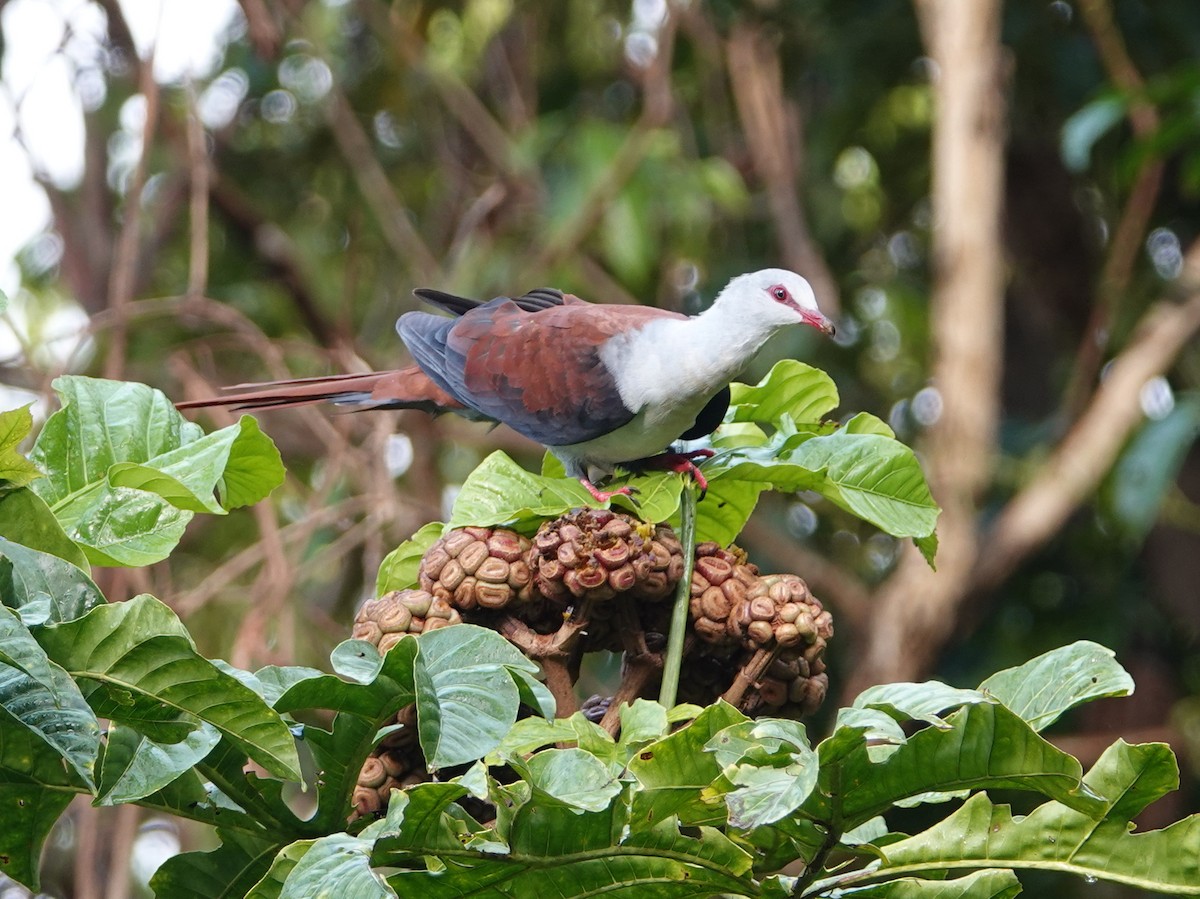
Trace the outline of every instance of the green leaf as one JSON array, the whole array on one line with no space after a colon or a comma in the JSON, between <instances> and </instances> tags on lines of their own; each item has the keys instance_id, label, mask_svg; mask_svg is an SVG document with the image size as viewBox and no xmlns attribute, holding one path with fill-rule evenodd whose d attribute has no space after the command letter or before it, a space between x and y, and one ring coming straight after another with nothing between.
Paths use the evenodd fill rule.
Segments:
<instances>
[{"instance_id":1,"label":"green leaf","mask_svg":"<svg viewBox=\"0 0 1200 899\"><path fill-rule=\"evenodd\" d=\"M104 597L85 571L59 557L0 538L0 595L6 605L16 610L28 626L64 621L80 617L96 606L105 604Z\"/></svg>"},{"instance_id":2,"label":"green leaf","mask_svg":"<svg viewBox=\"0 0 1200 899\"><path fill-rule=\"evenodd\" d=\"M43 751L50 750L65 762L89 788L94 788L93 770L99 747L99 726L95 716L78 688L67 672L51 661L15 613L0 606L0 704L14 721L34 735L42 745Z\"/></svg>"},{"instance_id":3,"label":"green leaf","mask_svg":"<svg viewBox=\"0 0 1200 899\"><path fill-rule=\"evenodd\" d=\"M585 718L580 711L565 719L550 719L535 717L520 719L507 733L496 748L485 757L487 764L498 767L512 759L519 759L540 748L554 744L573 744L605 762L619 772L627 762L627 752L634 751L624 743L625 733L623 728L622 734L623 744L619 748L611 736L595 723Z\"/></svg>"},{"instance_id":4,"label":"green leaf","mask_svg":"<svg viewBox=\"0 0 1200 899\"><path fill-rule=\"evenodd\" d=\"M376 596L382 596L388 592L413 588L418 584L418 571L422 557L434 542L444 534L445 526L440 522L430 522L418 530L411 539L403 543L385 557L379 568L376 585Z\"/></svg>"},{"instance_id":5,"label":"green leaf","mask_svg":"<svg viewBox=\"0 0 1200 899\"><path fill-rule=\"evenodd\" d=\"M29 548L54 555L86 571L90 565L83 551L66 533L44 500L27 487L0 494L0 537Z\"/></svg>"},{"instance_id":6,"label":"green leaf","mask_svg":"<svg viewBox=\"0 0 1200 899\"><path fill-rule=\"evenodd\" d=\"M698 836L684 836L674 818L650 824L630 819L626 803L618 800L602 811L582 812L560 804L523 802L513 811L510 833L511 854L492 838L486 843L455 837L463 832L462 820L453 817L444 803L435 817L433 808L405 816L399 835L382 837L376 844L375 863L400 868L424 868L427 857L443 858L448 870L403 870L388 879L399 895L436 899L467 896L580 896L621 895L655 897L752 895L749 855L714 828L698 828ZM411 790L415 798L424 786ZM424 839L408 836L410 829Z\"/></svg>"},{"instance_id":7,"label":"green leaf","mask_svg":"<svg viewBox=\"0 0 1200 899\"><path fill-rule=\"evenodd\" d=\"M885 711L898 721L921 721L942 728L950 727L945 720L945 714L968 704L988 702L990 698L981 691L955 688L936 681L928 681L923 683L904 682L873 686L862 692L852 703L852 707L858 709L874 708Z\"/></svg>"},{"instance_id":8,"label":"green leaf","mask_svg":"<svg viewBox=\"0 0 1200 899\"><path fill-rule=\"evenodd\" d=\"M524 764L511 762L528 782L547 799L584 811L602 811L623 790L620 782L600 759L579 748L544 750L531 756Z\"/></svg>"},{"instance_id":9,"label":"green leaf","mask_svg":"<svg viewBox=\"0 0 1200 899\"><path fill-rule=\"evenodd\" d=\"M839 398L836 386L827 373L796 360L787 359L776 363L767 375L755 386L738 383L731 384L731 422L759 422L778 423L785 417L798 422L817 422L838 406Z\"/></svg>"},{"instance_id":10,"label":"green leaf","mask_svg":"<svg viewBox=\"0 0 1200 899\"><path fill-rule=\"evenodd\" d=\"M755 448L732 452L709 480L715 486L722 479L739 480L790 492L813 489L838 506L896 537L928 538L933 533L940 510L930 493L922 471L911 449L898 441L877 433L851 433L841 429L826 435L809 437L791 448Z\"/></svg>"},{"instance_id":11,"label":"green leaf","mask_svg":"<svg viewBox=\"0 0 1200 899\"><path fill-rule=\"evenodd\" d=\"M964 706L946 719L947 728L929 727L919 731L881 760L872 754L861 732L842 726L817 747L821 761L818 787L801 808L802 813L817 820L840 819L847 830L889 810L893 804L925 794L988 788L1018 789L1037 792L1087 813L1096 811L1098 801L1081 787L1082 769L1078 761L1044 740L1018 716L1001 705L987 702ZM840 804L835 814L833 802Z\"/></svg>"},{"instance_id":12,"label":"green leaf","mask_svg":"<svg viewBox=\"0 0 1200 899\"><path fill-rule=\"evenodd\" d=\"M108 469L108 481L112 486L134 488L157 494L179 509L223 515L230 509L253 504L264 498L282 482L284 473L278 451L271 440L261 432L255 418L243 416L235 424L211 433L156 456L147 462L116 462Z\"/></svg>"},{"instance_id":13,"label":"green leaf","mask_svg":"<svg viewBox=\"0 0 1200 899\"><path fill-rule=\"evenodd\" d=\"M767 718L732 725L720 731L706 745L706 750L713 753L721 766L723 777L736 787L725 795L731 826L748 829L776 822L795 811L807 798L818 781L818 757L810 746L804 726L794 721Z\"/></svg>"},{"instance_id":14,"label":"green leaf","mask_svg":"<svg viewBox=\"0 0 1200 899\"><path fill-rule=\"evenodd\" d=\"M765 485L718 474L709 479L709 488L703 500L697 504L696 521L696 542L714 541L724 547L733 542L742 531L756 507ZM679 521L677 515L673 523L678 529Z\"/></svg>"},{"instance_id":15,"label":"green leaf","mask_svg":"<svg viewBox=\"0 0 1200 899\"><path fill-rule=\"evenodd\" d=\"M1076 706L1099 698L1131 695L1134 689L1133 678L1116 662L1114 651L1090 641L1079 641L1074 644L1045 653L1019 666L999 672L986 679L980 686L979 690L994 697L1029 723L1034 730L1040 731L1055 721L1066 711Z\"/></svg>"},{"instance_id":16,"label":"green leaf","mask_svg":"<svg viewBox=\"0 0 1200 899\"><path fill-rule=\"evenodd\" d=\"M138 800L162 790L207 756L220 740L220 732L208 725L200 726L181 741L169 744L156 743L128 726L112 723L108 729L97 797L98 805L113 805Z\"/></svg>"},{"instance_id":17,"label":"green leaf","mask_svg":"<svg viewBox=\"0 0 1200 899\"><path fill-rule=\"evenodd\" d=\"M631 752L640 744L657 740L667 735L669 726L666 709L657 702L639 698L629 705L623 704L619 711L621 727L620 732L620 744Z\"/></svg>"},{"instance_id":18,"label":"green leaf","mask_svg":"<svg viewBox=\"0 0 1200 899\"><path fill-rule=\"evenodd\" d=\"M248 895L248 899L271 896L280 899L317 899L323 897L343 896L358 899L384 899L397 896L380 875L372 870L370 860L372 841L340 833L293 845L280 853L267 875ZM276 893L274 884L282 884Z\"/></svg>"},{"instance_id":19,"label":"green leaf","mask_svg":"<svg viewBox=\"0 0 1200 899\"><path fill-rule=\"evenodd\" d=\"M0 828L0 872L36 891L38 882L39 860L43 844L52 827L77 793L89 789L73 768L66 764L57 752L48 752L43 740L0 705L0 806L3 810L3 824Z\"/></svg>"},{"instance_id":20,"label":"green leaf","mask_svg":"<svg viewBox=\"0 0 1200 899\"><path fill-rule=\"evenodd\" d=\"M35 783L9 783L6 779L0 782L0 805L5 809L4 826L0 828L0 873L35 891L39 884L39 864L43 845L50 831L72 800L74 793L52 790ZM0 721L0 733L5 724Z\"/></svg>"},{"instance_id":21,"label":"green leaf","mask_svg":"<svg viewBox=\"0 0 1200 899\"><path fill-rule=\"evenodd\" d=\"M48 474L32 487L47 502L69 536L80 545L93 565L144 565L163 559L175 545L196 510L218 513L262 499L283 481L283 472L276 449L252 418L244 417L236 424L205 436L199 426L186 421L163 394L144 385L68 376L53 382L63 405L47 422L33 448L32 457Z\"/></svg>"},{"instance_id":22,"label":"green leaf","mask_svg":"<svg viewBox=\"0 0 1200 899\"><path fill-rule=\"evenodd\" d=\"M542 519L557 516L571 509L584 506L599 506L579 482L570 478L548 478L526 472L502 451L496 451L487 457L468 477L457 495L447 528L451 529L474 525L487 527L505 525L521 530L533 530Z\"/></svg>"},{"instance_id":23,"label":"green leaf","mask_svg":"<svg viewBox=\"0 0 1200 899\"><path fill-rule=\"evenodd\" d=\"M376 744L380 727L392 718L399 709L415 701L414 665L418 650L417 638L405 638L380 658L374 646L362 641L348 641L337 648L344 654L357 646L362 669L355 669L356 681L345 681L333 675L317 673L311 677L295 680L275 700L274 707L283 714L306 709L332 709L337 711L330 731L310 725L304 729L304 739L312 751L318 770L318 811L311 824L317 831L338 829L344 824L353 790L363 761Z\"/></svg>"},{"instance_id":24,"label":"green leaf","mask_svg":"<svg viewBox=\"0 0 1200 899\"><path fill-rule=\"evenodd\" d=\"M221 844L217 849L207 852L186 852L172 857L162 864L151 878L150 885L157 896L173 899L233 899L245 896L254 885L263 878L280 848L279 844L268 839L226 829L217 829Z\"/></svg>"},{"instance_id":25,"label":"green leaf","mask_svg":"<svg viewBox=\"0 0 1200 899\"><path fill-rule=\"evenodd\" d=\"M672 734L643 748L629 763L629 771L642 787L634 793L633 815L636 820L657 821L676 816L685 824L724 824L727 817L724 795L711 789L722 773L722 767L713 753L704 751L712 738L725 728L747 721L746 717L725 702L718 702L704 710L694 721Z\"/></svg>"},{"instance_id":26,"label":"green leaf","mask_svg":"<svg viewBox=\"0 0 1200 899\"><path fill-rule=\"evenodd\" d=\"M1049 870L1071 873L1091 880L1102 879L1146 890L1183 895L1200 895L1196 848L1200 843L1200 815L1194 815L1164 829L1141 833L1132 832L1131 817L1178 785L1178 770L1173 753L1165 744L1130 745L1119 741L1107 749L1084 779L1093 792L1105 797L1101 815L1087 815L1054 801L1045 803L1023 818L1014 818L1008 806L993 804L985 794L976 794L951 816L922 833L879 849L884 865L877 873L891 876L960 869L1001 868Z\"/></svg>"},{"instance_id":27,"label":"green leaf","mask_svg":"<svg viewBox=\"0 0 1200 899\"><path fill-rule=\"evenodd\" d=\"M641 519L655 523L666 521L679 509L684 480L684 475L671 472L650 472L636 475L626 480L625 484L634 491L634 496L630 497L620 495L613 497L612 505L624 507Z\"/></svg>"},{"instance_id":28,"label":"green leaf","mask_svg":"<svg viewBox=\"0 0 1200 899\"><path fill-rule=\"evenodd\" d=\"M98 606L81 618L41 628L37 637L49 656L78 679L95 685L88 698L97 713L123 722L154 738L159 724L175 739L182 739L203 721L212 725L250 758L275 775L299 781L299 761L291 733L281 718L254 692L198 654L174 612L153 597L142 595L123 603Z\"/></svg>"},{"instance_id":29,"label":"green leaf","mask_svg":"<svg viewBox=\"0 0 1200 899\"><path fill-rule=\"evenodd\" d=\"M472 625L459 625L432 631L421 636L415 669L419 733L426 759L431 768L436 769L476 760L494 749L513 726L522 696L522 681L531 678L538 668L496 632ZM553 700L548 698L541 710L546 717L553 717Z\"/></svg>"},{"instance_id":30,"label":"green leaf","mask_svg":"<svg viewBox=\"0 0 1200 899\"><path fill-rule=\"evenodd\" d=\"M1010 870L999 869L973 872L962 877L945 880L926 880L914 878L901 878L862 888L850 889L840 892L845 899L1011 899L1021 893L1022 887L1015 874Z\"/></svg>"},{"instance_id":31,"label":"green leaf","mask_svg":"<svg viewBox=\"0 0 1200 899\"><path fill-rule=\"evenodd\" d=\"M32 429L32 416L29 404L18 409L0 412L0 481L16 487L24 487L34 480L43 476L37 465L26 458L17 450L18 445L25 439Z\"/></svg>"}]
</instances>

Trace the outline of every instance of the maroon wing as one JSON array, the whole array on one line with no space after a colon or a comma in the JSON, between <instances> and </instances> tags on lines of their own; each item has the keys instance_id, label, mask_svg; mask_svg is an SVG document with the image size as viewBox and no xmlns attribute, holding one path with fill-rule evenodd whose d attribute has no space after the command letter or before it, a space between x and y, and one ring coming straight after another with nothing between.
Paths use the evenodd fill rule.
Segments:
<instances>
[{"instance_id":1,"label":"maroon wing","mask_svg":"<svg viewBox=\"0 0 1200 899\"><path fill-rule=\"evenodd\" d=\"M631 420L636 414L622 403L614 377L601 360L601 349L609 339L661 317L682 317L677 314L647 307L593 305L567 295L562 304L527 312L510 299L499 298L451 319L418 312L404 314L397 325L401 336L423 370L442 389L483 416L497 420L544 445L559 446L583 442L610 432Z\"/></svg>"}]
</instances>

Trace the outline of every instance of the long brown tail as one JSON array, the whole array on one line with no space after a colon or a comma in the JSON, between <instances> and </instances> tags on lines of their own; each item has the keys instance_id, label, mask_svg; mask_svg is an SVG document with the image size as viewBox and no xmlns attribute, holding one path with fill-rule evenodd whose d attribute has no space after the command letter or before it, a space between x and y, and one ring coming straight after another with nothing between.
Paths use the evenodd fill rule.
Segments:
<instances>
[{"instance_id":1,"label":"long brown tail","mask_svg":"<svg viewBox=\"0 0 1200 899\"><path fill-rule=\"evenodd\" d=\"M178 410L224 406L242 410L294 407L328 401L361 409L388 408L413 408L435 413L450 411L466 412L464 406L440 388L416 365L404 369L366 374L350 374L236 385L227 389L237 392L208 399L176 403Z\"/></svg>"}]
</instances>

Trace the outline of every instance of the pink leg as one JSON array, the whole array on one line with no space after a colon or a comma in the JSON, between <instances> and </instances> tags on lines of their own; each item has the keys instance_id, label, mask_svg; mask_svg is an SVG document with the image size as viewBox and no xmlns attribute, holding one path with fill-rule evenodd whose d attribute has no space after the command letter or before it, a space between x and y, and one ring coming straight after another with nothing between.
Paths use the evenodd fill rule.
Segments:
<instances>
[{"instance_id":1,"label":"pink leg","mask_svg":"<svg viewBox=\"0 0 1200 899\"><path fill-rule=\"evenodd\" d=\"M586 478L579 478L580 482L597 502L608 502L613 497L618 495L625 496L632 496L632 489L628 486L624 486L615 490L607 491L602 491L597 488Z\"/></svg>"},{"instance_id":2,"label":"pink leg","mask_svg":"<svg viewBox=\"0 0 1200 899\"><path fill-rule=\"evenodd\" d=\"M681 453L669 452L639 460L632 465L645 468L652 468L689 474L700 489L700 498L703 499L709 484L696 463L697 459L702 460L710 458L715 455L715 450L704 448Z\"/></svg>"}]
</instances>

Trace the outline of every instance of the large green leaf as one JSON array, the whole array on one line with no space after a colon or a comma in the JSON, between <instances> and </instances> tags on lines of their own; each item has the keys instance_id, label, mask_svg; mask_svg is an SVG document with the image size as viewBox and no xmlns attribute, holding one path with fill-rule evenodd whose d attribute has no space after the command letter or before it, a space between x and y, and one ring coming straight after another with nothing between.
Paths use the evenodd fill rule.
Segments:
<instances>
[{"instance_id":1,"label":"large green leaf","mask_svg":"<svg viewBox=\"0 0 1200 899\"><path fill-rule=\"evenodd\" d=\"M370 858L373 841L345 834L335 834L315 840L296 843L280 852L267 874L247 895L247 899L315 899L319 897L345 896L349 899L386 899L397 895L371 867Z\"/></svg>"},{"instance_id":2,"label":"large green leaf","mask_svg":"<svg viewBox=\"0 0 1200 899\"><path fill-rule=\"evenodd\" d=\"M429 802L422 799L427 787L417 786L408 797L395 797L372 860L377 864L401 868L422 868L426 857L435 856L449 867L445 873L409 869L388 877L398 895L439 899L475 895L525 895L667 897L750 894L750 856L716 829L703 827L694 836L682 834L675 818L652 823L630 817L627 802L619 800L596 812L580 811L564 804L530 801L520 802L498 835L477 834L473 839L450 803L465 791L429 784ZM403 819L396 823L393 813L399 803L405 803Z\"/></svg>"},{"instance_id":3,"label":"large green leaf","mask_svg":"<svg viewBox=\"0 0 1200 899\"><path fill-rule=\"evenodd\" d=\"M166 741L183 739L203 721L211 724L243 752L270 772L288 779L299 780L299 762L292 736L282 718L251 690L198 654L186 630L168 606L145 594L123 603L98 606L81 618L41 628L37 637L49 656L78 679L95 685L88 699L98 713L127 724L155 739L164 739L156 728L166 728Z\"/></svg>"},{"instance_id":4,"label":"large green leaf","mask_svg":"<svg viewBox=\"0 0 1200 899\"><path fill-rule=\"evenodd\" d=\"M456 498L447 528L455 528L473 525L484 526L507 525L522 530L533 530L542 519L556 516L572 508L598 505L579 481L569 478L549 478L527 472L500 450L487 457L471 474L463 484Z\"/></svg>"},{"instance_id":5,"label":"large green leaf","mask_svg":"<svg viewBox=\"0 0 1200 899\"><path fill-rule=\"evenodd\" d=\"M0 597L5 605L15 609L28 626L70 620L84 615L91 609L105 603L104 597L84 570L56 555L38 551L0 537Z\"/></svg>"},{"instance_id":6,"label":"large green leaf","mask_svg":"<svg viewBox=\"0 0 1200 899\"><path fill-rule=\"evenodd\" d=\"M29 405L17 409L0 412L0 485L16 487L24 487L34 480L43 476L37 465L26 458L16 449L32 430L32 416Z\"/></svg>"},{"instance_id":7,"label":"large green leaf","mask_svg":"<svg viewBox=\"0 0 1200 899\"><path fill-rule=\"evenodd\" d=\"M714 755L722 770L722 777L734 786L725 796L731 826L747 829L775 822L790 814L802 804L816 785L818 778L818 758L810 745L803 725L793 721L766 718L732 725L721 730L704 747Z\"/></svg>"},{"instance_id":8,"label":"large green leaf","mask_svg":"<svg viewBox=\"0 0 1200 899\"><path fill-rule=\"evenodd\" d=\"M52 751L66 763L90 789L94 785L93 772L99 745L99 726L95 716L68 673L51 661L15 613L7 608L0 606L0 704L18 724L37 737L45 750Z\"/></svg>"},{"instance_id":9,"label":"large green leaf","mask_svg":"<svg viewBox=\"0 0 1200 899\"><path fill-rule=\"evenodd\" d=\"M704 498L696 507L696 542L713 541L723 546L728 546L738 537L751 516L766 485L760 483L728 477L718 474L709 480L709 488ZM677 515L674 526L680 527Z\"/></svg>"},{"instance_id":10,"label":"large green leaf","mask_svg":"<svg viewBox=\"0 0 1200 899\"><path fill-rule=\"evenodd\" d=\"M801 808L802 814L817 820L838 820L849 830L882 813L900 801L927 794L986 788L1007 788L1038 792L1085 812L1096 812L1098 800L1081 787L1082 769L1078 761L1042 739L1029 725L1002 705L986 702L965 706L946 718L946 727L926 727L879 761L862 735L847 737L845 724L818 747L821 763L818 786Z\"/></svg>"},{"instance_id":11,"label":"large green leaf","mask_svg":"<svg viewBox=\"0 0 1200 899\"><path fill-rule=\"evenodd\" d=\"M1001 671L987 678L980 686L980 690L994 697L1029 723L1032 728L1039 731L1055 721L1062 713L1082 703L1105 697L1130 695L1135 687L1132 678L1116 661L1112 650L1090 641L1079 641L1074 644L1045 653L1019 666Z\"/></svg>"},{"instance_id":12,"label":"large green leaf","mask_svg":"<svg viewBox=\"0 0 1200 899\"><path fill-rule=\"evenodd\" d=\"M847 899L1011 899L1021 893L1022 887L1015 874L1010 870L998 869L973 872L965 876L946 880L934 879L901 878L862 888L844 890L840 895Z\"/></svg>"},{"instance_id":13,"label":"large green leaf","mask_svg":"<svg viewBox=\"0 0 1200 899\"><path fill-rule=\"evenodd\" d=\"M312 751L317 767L317 812L310 825L318 831L336 829L349 813L351 795L363 762L377 742L379 729L392 718L399 709L415 701L414 670L418 641L415 637L404 639L381 657L374 646L363 641L346 641L335 650L335 654L356 651L362 654L354 681L319 673L297 680L289 675L290 684L274 702L274 708L283 713L309 709L337 709L330 731L308 725L304 730L304 740ZM269 685L278 675L264 668L257 677Z\"/></svg>"},{"instance_id":14,"label":"large green leaf","mask_svg":"<svg viewBox=\"0 0 1200 899\"><path fill-rule=\"evenodd\" d=\"M758 384L753 386L737 383L731 384L731 412L728 419L735 422L750 421L777 424L786 418L794 422L817 422L837 407L839 403L838 391L832 379L825 372L799 361L790 359L778 362Z\"/></svg>"},{"instance_id":15,"label":"large green leaf","mask_svg":"<svg viewBox=\"0 0 1200 899\"><path fill-rule=\"evenodd\" d=\"M222 843L217 849L207 852L185 852L170 858L155 872L150 882L156 896L172 899L242 899L266 873L280 848L279 844L267 839L221 828L217 833Z\"/></svg>"},{"instance_id":16,"label":"large green leaf","mask_svg":"<svg viewBox=\"0 0 1200 899\"><path fill-rule=\"evenodd\" d=\"M32 457L48 474L33 487L49 505L70 537L81 545L91 562L102 565L144 565L163 559L175 545L194 511L218 513L260 500L282 482L283 471L277 451L252 418L244 417L236 424L205 436L200 426L185 421L161 392L142 385L71 376L54 381L63 408L50 417L34 445Z\"/></svg>"},{"instance_id":17,"label":"large green leaf","mask_svg":"<svg viewBox=\"0 0 1200 899\"><path fill-rule=\"evenodd\" d=\"M67 534L44 500L28 487L0 493L0 537L35 550L55 555L85 570L89 568L86 554Z\"/></svg>"},{"instance_id":18,"label":"large green leaf","mask_svg":"<svg viewBox=\"0 0 1200 899\"><path fill-rule=\"evenodd\" d=\"M111 805L138 800L162 790L207 756L220 739L220 733L210 725L202 725L177 743L156 743L130 727L113 723L108 728L97 796L98 804Z\"/></svg>"},{"instance_id":19,"label":"large green leaf","mask_svg":"<svg viewBox=\"0 0 1200 899\"><path fill-rule=\"evenodd\" d=\"M0 872L36 891L38 881L38 863L44 841L57 820L76 793L90 789L71 766L64 764L62 756L49 750L42 739L0 705L0 808L3 812L0 834Z\"/></svg>"},{"instance_id":20,"label":"large green leaf","mask_svg":"<svg viewBox=\"0 0 1200 899\"><path fill-rule=\"evenodd\" d=\"M1091 880L1103 879L1143 889L1182 895L1200 895L1200 815L1194 815L1162 830L1136 834L1130 821L1147 805L1178 786L1178 768L1169 747L1163 744L1130 745L1120 741L1108 748L1084 779L1091 790L1105 798L1101 816L1087 815L1054 801L1045 803L1025 817L1014 817L1007 806L993 804L985 794L976 794L949 817L919 835L879 848L884 864L873 876L897 876L958 869L1003 868L1048 870L1072 873Z\"/></svg>"},{"instance_id":21,"label":"large green leaf","mask_svg":"<svg viewBox=\"0 0 1200 899\"><path fill-rule=\"evenodd\" d=\"M642 787L634 793L633 814L637 820L659 821L676 815L684 824L725 824L727 812L723 793L711 789L722 773L722 767L713 753L705 750L715 735L724 729L747 721L746 717L725 702L719 702L707 708L694 720L676 732L645 747L629 762L629 770Z\"/></svg>"},{"instance_id":22,"label":"large green leaf","mask_svg":"<svg viewBox=\"0 0 1200 899\"><path fill-rule=\"evenodd\" d=\"M469 625L438 629L422 635L415 669L419 734L427 762L434 769L480 759L497 746L515 723L518 706L523 699L541 710L546 717L554 716L553 698L532 678L538 668L495 631Z\"/></svg>"},{"instance_id":23,"label":"large green leaf","mask_svg":"<svg viewBox=\"0 0 1200 899\"><path fill-rule=\"evenodd\" d=\"M572 808L587 811L602 811L621 792L622 787L612 771L599 759L583 749L575 748L545 749L535 754L523 763L514 760L513 765L541 796L544 801L557 802Z\"/></svg>"}]
</instances>

